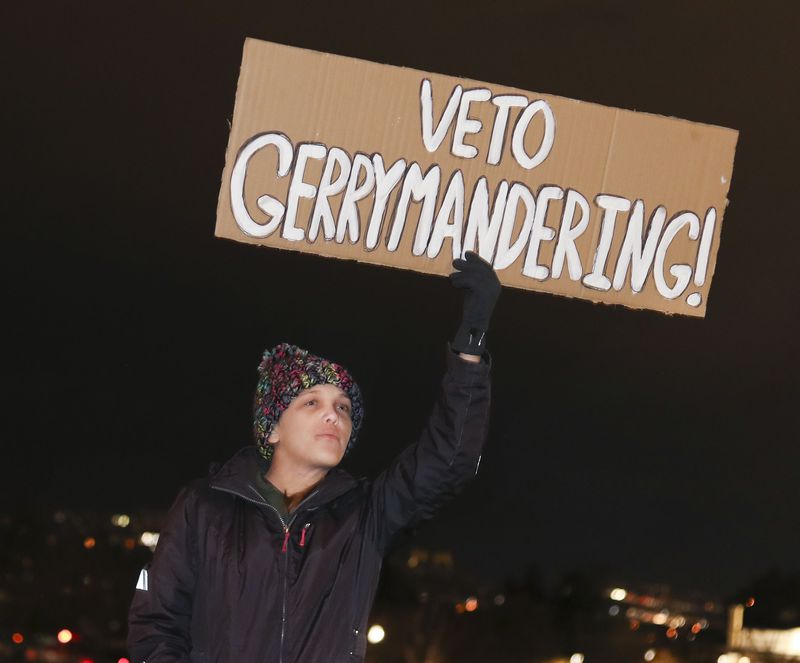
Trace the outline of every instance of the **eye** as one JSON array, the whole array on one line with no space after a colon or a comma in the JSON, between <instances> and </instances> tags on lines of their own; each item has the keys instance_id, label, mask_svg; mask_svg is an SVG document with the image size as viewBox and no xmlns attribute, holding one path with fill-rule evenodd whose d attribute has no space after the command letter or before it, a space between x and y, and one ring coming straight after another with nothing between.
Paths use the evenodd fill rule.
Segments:
<instances>
[{"instance_id":1,"label":"eye","mask_svg":"<svg viewBox=\"0 0 800 663\"><path fill-rule=\"evenodd\" d=\"M312 406L316 404L316 400L314 399L310 399L303 404L306 406Z\"/></svg>"}]
</instances>

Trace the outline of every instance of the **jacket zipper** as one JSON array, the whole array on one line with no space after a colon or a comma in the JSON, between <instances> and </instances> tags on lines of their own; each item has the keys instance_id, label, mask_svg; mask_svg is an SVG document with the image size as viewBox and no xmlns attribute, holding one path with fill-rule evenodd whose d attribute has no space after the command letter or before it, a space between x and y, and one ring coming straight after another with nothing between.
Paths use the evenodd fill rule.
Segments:
<instances>
[{"instance_id":1,"label":"jacket zipper","mask_svg":"<svg viewBox=\"0 0 800 663\"><path fill-rule=\"evenodd\" d=\"M282 552L284 553L284 571L282 601L282 618L279 657L279 663L283 663L283 653L285 633L288 572L288 550L287 546L290 534L290 528L296 517L302 505L319 491L314 491L309 495L298 505L285 528L285 535ZM280 522L284 523L282 517Z\"/></svg>"},{"instance_id":2,"label":"jacket zipper","mask_svg":"<svg viewBox=\"0 0 800 663\"><path fill-rule=\"evenodd\" d=\"M283 652L285 635L286 617L286 611L288 564L288 554L286 554L286 541L288 540L289 530L287 526L286 531L286 537L284 540L284 560L282 598L282 616L280 640L279 655L279 663L283 663Z\"/></svg>"},{"instance_id":3,"label":"jacket zipper","mask_svg":"<svg viewBox=\"0 0 800 663\"><path fill-rule=\"evenodd\" d=\"M301 506L319 492L317 489L302 500L289 520L288 524L284 521L279 512L275 507L263 500L259 501L245 496L238 492L215 486L211 486L213 488L240 497L245 500L258 505L268 507L275 512L284 529L284 539L282 549L284 556L282 603L282 617L280 641L279 656L279 663L283 663L283 651L285 635L286 615L286 606L288 574L288 542L290 534L290 528ZM304 538L305 530L311 523L307 523L303 530L302 541L301 545L304 545Z\"/></svg>"}]
</instances>

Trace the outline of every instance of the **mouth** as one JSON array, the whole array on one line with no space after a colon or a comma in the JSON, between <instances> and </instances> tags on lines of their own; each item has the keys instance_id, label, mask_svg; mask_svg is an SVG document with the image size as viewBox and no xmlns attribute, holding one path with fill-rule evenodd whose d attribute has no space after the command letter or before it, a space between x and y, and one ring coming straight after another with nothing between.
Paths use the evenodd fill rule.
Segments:
<instances>
[{"instance_id":1,"label":"mouth","mask_svg":"<svg viewBox=\"0 0 800 663\"><path fill-rule=\"evenodd\" d=\"M315 437L325 439L338 442L340 440L339 439L338 435L331 433L320 433Z\"/></svg>"}]
</instances>

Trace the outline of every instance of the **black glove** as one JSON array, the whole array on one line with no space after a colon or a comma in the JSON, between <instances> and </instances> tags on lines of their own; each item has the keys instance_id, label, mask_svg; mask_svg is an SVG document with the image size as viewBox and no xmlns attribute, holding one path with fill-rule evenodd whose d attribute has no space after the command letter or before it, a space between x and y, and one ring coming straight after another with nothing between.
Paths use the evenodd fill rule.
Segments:
<instances>
[{"instance_id":1,"label":"black glove","mask_svg":"<svg viewBox=\"0 0 800 663\"><path fill-rule=\"evenodd\" d=\"M458 270L449 276L453 286L465 290L461 324L451 344L452 349L465 354L482 355L486 347L486 335L493 310L501 291L501 284L491 265L474 252L467 251L464 259L455 259L452 264Z\"/></svg>"}]
</instances>

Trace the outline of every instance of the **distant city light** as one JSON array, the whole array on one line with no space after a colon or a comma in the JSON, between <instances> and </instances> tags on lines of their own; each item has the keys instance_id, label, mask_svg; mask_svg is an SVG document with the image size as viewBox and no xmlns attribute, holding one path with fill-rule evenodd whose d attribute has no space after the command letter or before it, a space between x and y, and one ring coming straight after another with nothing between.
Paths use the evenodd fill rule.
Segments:
<instances>
[{"instance_id":1,"label":"distant city light","mask_svg":"<svg viewBox=\"0 0 800 663\"><path fill-rule=\"evenodd\" d=\"M96 546L96 542L95 538L90 536L85 539L83 543L84 548L88 549L92 549Z\"/></svg>"},{"instance_id":2,"label":"distant city light","mask_svg":"<svg viewBox=\"0 0 800 663\"><path fill-rule=\"evenodd\" d=\"M652 623L659 625L663 625L667 623L668 615L663 612L661 612L653 615L652 619Z\"/></svg>"},{"instance_id":3,"label":"distant city light","mask_svg":"<svg viewBox=\"0 0 800 663\"><path fill-rule=\"evenodd\" d=\"M123 657L118 659L117 663L130 663L129 659Z\"/></svg>"},{"instance_id":4,"label":"distant city light","mask_svg":"<svg viewBox=\"0 0 800 663\"><path fill-rule=\"evenodd\" d=\"M502 606L505 602L505 596L501 593L502 594L497 594L494 598L494 604L497 606Z\"/></svg>"},{"instance_id":5,"label":"distant city light","mask_svg":"<svg viewBox=\"0 0 800 663\"><path fill-rule=\"evenodd\" d=\"M73 638L72 632L68 629L63 629L58 632L57 637L58 641L63 644L69 643Z\"/></svg>"},{"instance_id":6,"label":"distant city light","mask_svg":"<svg viewBox=\"0 0 800 663\"><path fill-rule=\"evenodd\" d=\"M644 660L649 662L654 660L656 656L656 651L653 649L648 649L644 654L643 659L644 657Z\"/></svg>"},{"instance_id":7,"label":"distant city light","mask_svg":"<svg viewBox=\"0 0 800 663\"><path fill-rule=\"evenodd\" d=\"M738 663L751 663L751 662L750 658L746 656L742 656L741 658L740 656Z\"/></svg>"},{"instance_id":8,"label":"distant city light","mask_svg":"<svg viewBox=\"0 0 800 663\"><path fill-rule=\"evenodd\" d=\"M455 607L455 611L460 614L464 613L465 609L465 607L464 603L458 602Z\"/></svg>"},{"instance_id":9,"label":"distant city light","mask_svg":"<svg viewBox=\"0 0 800 663\"><path fill-rule=\"evenodd\" d=\"M669 620L670 627L675 628L679 628L683 627L686 623L685 617L681 616L676 616Z\"/></svg>"},{"instance_id":10,"label":"distant city light","mask_svg":"<svg viewBox=\"0 0 800 663\"><path fill-rule=\"evenodd\" d=\"M719 656L717 660L717 663L733 663L733 662L730 657L724 654L720 656Z\"/></svg>"},{"instance_id":11,"label":"distant city light","mask_svg":"<svg viewBox=\"0 0 800 663\"><path fill-rule=\"evenodd\" d=\"M24 638L22 634L18 632L14 632L12 636L12 641L16 644L21 644L24 642Z\"/></svg>"},{"instance_id":12,"label":"distant city light","mask_svg":"<svg viewBox=\"0 0 800 663\"><path fill-rule=\"evenodd\" d=\"M379 643L383 641L385 637L385 631L382 626L375 624L370 627L367 634L367 638L370 643L375 644Z\"/></svg>"},{"instance_id":13,"label":"distant city light","mask_svg":"<svg viewBox=\"0 0 800 663\"><path fill-rule=\"evenodd\" d=\"M128 550L132 550L135 548L136 544L136 540L130 537L125 539L123 544L126 549Z\"/></svg>"},{"instance_id":14,"label":"distant city light","mask_svg":"<svg viewBox=\"0 0 800 663\"><path fill-rule=\"evenodd\" d=\"M111 521L113 525L119 527L123 528L127 527L130 523L130 519L129 515L125 514L116 514L112 516Z\"/></svg>"},{"instance_id":15,"label":"distant city light","mask_svg":"<svg viewBox=\"0 0 800 663\"><path fill-rule=\"evenodd\" d=\"M617 601L622 601L626 598L627 594L627 590L620 588L614 588L610 593L610 599Z\"/></svg>"},{"instance_id":16,"label":"distant city light","mask_svg":"<svg viewBox=\"0 0 800 663\"><path fill-rule=\"evenodd\" d=\"M755 599L754 597L750 597L746 602L746 607L753 607L755 604Z\"/></svg>"},{"instance_id":17,"label":"distant city light","mask_svg":"<svg viewBox=\"0 0 800 663\"><path fill-rule=\"evenodd\" d=\"M143 545L153 550L155 549L159 539L159 533L146 531L141 534L140 541Z\"/></svg>"},{"instance_id":18,"label":"distant city light","mask_svg":"<svg viewBox=\"0 0 800 663\"><path fill-rule=\"evenodd\" d=\"M468 597L465 603L465 610L468 612L474 612L478 607L478 602L477 598L473 597Z\"/></svg>"},{"instance_id":19,"label":"distant city light","mask_svg":"<svg viewBox=\"0 0 800 663\"><path fill-rule=\"evenodd\" d=\"M583 654L581 653L575 653L569 658L570 663L584 663L585 658Z\"/></svg>"},{"instance_id":20,"label":"distant city light","mask_svg":"<svg viewBox=\"0 0 800 663\"><path fill-rule=\"evenodd\" d=\"M677 639L678 635L678 631L674 628L669 628L666 632L667 637L671 639Z\"/></svg>"},{"instance_id":21,"label":"distant city light","mask_svg":"<svg viewBox=\"0 0 800 663\"><path fill-rule=\"evenodd\" d=\"M87 658L83 658L79 660L79 663L93 663L95 662L91 659Z\"/></svg>"},{"instance_id":22,"label":"distant city light","mask_svg":"<svg viewBox=\"0 0 800 663\"><path fill-rule=\"evenodd\" d=\"M412 568L416 568L419 564L419 557L415 554L412 553L409 557L407 563L408 567L414 569Z\"/></svg>"},{"instance_id":23,"label":"distant city light","mask_svg":"<svg viewBox=\"0 0 800 663\"><path fill-rule=\"evenodd\" d=\"M612 605L609 609L609 615L613 616L617 616L618 615L620 610L618 605Z\"/></svg>"},{"instance_id":24,"label":"distant city light","mask_svg":"<svg viewBox=\"0 0 800 663\"><path fill-rule=\"evenodd\" d=\"M696 623L692 625L691 630L692 633L697 634L702 630L700 623Z\"/></svg>"}]
</instances>

